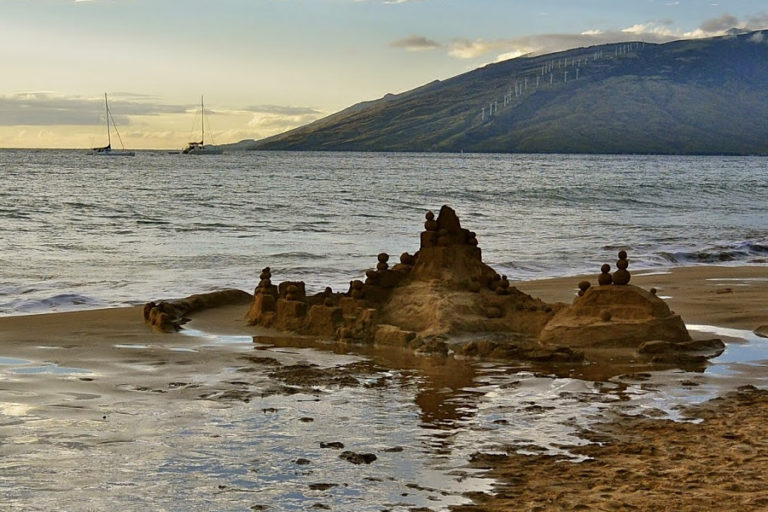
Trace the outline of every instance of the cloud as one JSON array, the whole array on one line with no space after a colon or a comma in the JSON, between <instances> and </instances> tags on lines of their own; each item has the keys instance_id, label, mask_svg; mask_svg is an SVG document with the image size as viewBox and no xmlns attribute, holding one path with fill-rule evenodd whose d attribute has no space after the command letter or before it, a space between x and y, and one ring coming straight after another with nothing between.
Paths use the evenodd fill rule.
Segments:
<instances>
[{"instance_id":1,"label":"cloud","mask_svg":"<svg viewBox=\"0 0 768 512\"><path fill-rule=\"evenodd\" d=\"M763 12L754 16L747 18L743 28L750 31L768 29L768 13Z\"/></svg>"},{"instance_id":2,"label":"cloud","mask_svg":"<svg viewBox=\"0 0 768 512\"><path fill-rule=\"evenodd\" d=\"M474 40L458 39L453 41L449 48L448 54L453 57L461 59L471 59L494 53L510 58L528 55L544 54L573 48L604 44L623 42L630 40L640 40L651 43L662 43L681 38L678 34L672 30L661 25L648 25L638 24L623 30L610 31L592 30L587 30L579 34L541 34L508 39L500 39L488 41L481 39Z\"/></svg>"},{"instance_id":3,"label":"cloud","mask_svg":"<svg viewBox=\"0 0 768 512\"><path fill-rule=\"evenodd\" d=\"M297 127L310 123L327 115L327 113L310 107L301 107L270 105L260 105L262 106L250 107L245 110L253 113L251 120L247 123L250 130L247 135L257 139L284 132Z\"/></svg>"},{"instance_id":4,"label":"cloud","mask_svg":"<svg viewBox=\"0 0 768 512\"><path fill-rule=\"evenodd\" d=\"M47 147L55 140L60 147L84 147L93 144L93 131L101 133L104 121L104 98L68 96L45 91L0 95L0 127L15 127L13 144L7 137L4 145L15 144L21 147ZM157 97L130 93L109 93L110 109L124 140L133 147L176 147L190 135L181 125L187 128L192 119L190 112L199 111L199 105L165 105ZM283 105L256 105L242 108L209 110L206 106L207 113L220 116L213 130L207 132L216 143L249 138L258 139L286 131L322 118L329 113L311 107Z\"/></svg>"},{"instance_id":5,"label":"cloud","mask_svg":"<svg viewBox=\"0 0 768 512\"><path fill-rule=\"evenodd\" d=\"M751 31L768 28L768 14L764 13L742 20L726 13L719 17L706 20L697 29L686 32L675 27L674 21L665 19L636 24L622 29L608 30L589 29L579 34L568 34L558 33L534 35L516 38L488 40L480 39L473 40L457 39L448 44L448 55L458 59L473 59L496 53L496 60L504 60L525 55L543 54L581 47L630 41L642 41L650 43L666 43L674 40L724 36L730 34L733 29Z\"/></svg>"},{"instance_id":6,"label":"cloud","mask_svg":"<svg viewBox=\"0 0 768 512\"><path fill-rule=\"evenodd\" d=\"M707 20L701 25L700 29L705 32L718 32L737 27L739 24L739 20L735 17L728 14L721 15L721 17Z\"/></svg>"},{"instance_id":7,"label":"cloud","mask_svg":"<svg viewBox=\"0 0 768 512\"><path fill-rule=\"evenodd\" d=\"M464 39L455 39L450 43L448 53L450 56L461 59L470 59L478 57L494 51L522 51L528 53L518 47L516 48L515 40L497 40L487 41L483 39L470 40ZM522 39L516 40L521 41Z\"/></svg>"},{"instance_id":8,"label":"cloud","mask_svg":"<svg viewBox=\"0 0 768 512\"><path fill-rule=\"evenodd\" d=\"M396 48L401 48L411 52L428 51L440 48L440 44L423 36L414 35L409 37L397 40L390 43L390 46Z\"/></svg>"},{"instance_id":9,"label":"cloud","mask_svg":"<svg viewBox=\"0 0 768 512\"><path fill-rule=\"evenodd\" d=\"M640 38L651 36L664 39L679 37L679 34L666 23L652 22L647 23L637 24L620 30L618 33L624 35L624 40L626 40L628 35Z\"/></svg>"},{"instance_id":10,"label":"cloud","mask_svg":"<svg viewBox=\"0 0 768 512\"><path fill-rule=\"evenodd\" d=\"M289 116L322 115L322 112L310 107L283 106L279 105L260 105L258 106L253 106L244 108L243 111L265 114L272 114L276 115Z\"/></svg>"},{"instance_id":11,"label":"cloud","mask_svg":"<svg viewBox=\"0 0 768 512\"><path fill-rule=\"evenodd\" d=\"M512 59L522 57L530 52L525 52L521 50L513 50L513 51L500 54L496 57L496 61L499 62Z\"/></svg>"},{"instance_id":12,"label":"cloud","mask_svg":"<svg viewBox=\"0 0 768 512\"><path fill-rule=\"evenodd\" d=\"M12 126L17 125L33 126L52 125L97 125L103 123L104 115L104 97L92 98L66 96L48 92L27 92L0 96L0 125ZM145 96L135 95L115 94L110 96L110 109L114 117L124 126L130 123L130 116L154 116L164 114L184 113L188 110L184 106L172 105L133 100L137 98L149 98Z\"/></svg>"},{"instance_id":13,"label":"cloud","mask_svg":"<svg viewBox=\"0 0 768 512\"><path fill-rule=\"evenodd\" d=\"M762 13L748 18L744 20L740 20L734 16L726 13L719 17L706 20L696 30L680 34L680 38L685 39L712 37L730 35L734 33L754 31L768 28L768 14Z\"/></svg>"}]
</instances>

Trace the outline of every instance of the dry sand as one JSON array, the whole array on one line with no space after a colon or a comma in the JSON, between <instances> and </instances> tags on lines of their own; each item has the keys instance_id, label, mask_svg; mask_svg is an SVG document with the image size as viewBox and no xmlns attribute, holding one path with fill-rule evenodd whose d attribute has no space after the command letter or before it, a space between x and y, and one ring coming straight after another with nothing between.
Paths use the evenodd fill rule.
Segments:
<instances>
[{"instance_id":1,"label":"dry sand","mask_svg":"<svg viewBox=\"0 0 768 512\"><path fill-rule=\"evenodd\" d=\"M475 463L486 468L499 482L496 495L474 495L477 505L458 508L463 511L538 510L768 510L768 442L763 441L763 427L768 421L768 399L765 393L747 389L736 395L728 395L688 413L704 420L696 424L644 418L622 418L583 435L599 442L577 450L591 459L581 463L566 462L550 456L517 455L511 447L507 456L485 457L479 454ZM126 389L119 385L141 379L141 385L149 388L217 372L240 356L221 348L207 348L205 335L194 330L226 335L251 335L255 332L243 321L243 306L217 308L195 314L186 334L166 334L153 332L144 324L139 307L0 318L0 358L38 360L43 346L48 364L75 368L86 367L110 378L82 379L83 392L103 394L105 401L116 400ZM700 266L657 272L633 271L632 283L645 288L653 287L687 323L751 330L768 324L768 267ZM581 276L514 284L522 290L544 300L570 302L575 295ZM19 394L32 391L42 405L56 395L56 390L44 388L57 380L25 379L1 384L3 393ZM185 374L146 373L148 367L183 369ZM221 392L225 382L212 381L211 385ZM755 371L765 376L766 366L757 366ZM77 393L78 380L68 385Z\"/></svg>"}]
</instances>

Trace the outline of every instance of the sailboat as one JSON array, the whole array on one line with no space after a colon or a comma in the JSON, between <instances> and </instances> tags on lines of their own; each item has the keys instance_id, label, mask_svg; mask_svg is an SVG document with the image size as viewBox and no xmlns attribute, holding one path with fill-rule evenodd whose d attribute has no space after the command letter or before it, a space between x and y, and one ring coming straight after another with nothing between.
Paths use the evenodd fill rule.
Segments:
<instances>
[{"instance_id":1,"label":"sailboat","mask_svg":"<svg viewBox=\"0 0 768 512\"><path fill-rule=\"evenodd\" d=\"M111 114L108 103L107 94L105 92L106 127L108 139L108 144L103 147L92 148L91 153L95 155L104 156L135 156L135 152L131 151L127 151L123 149L119 150L113 150L111 146L111 139L110 126ZM122 148L123 144L118 131L113 119L112 120L112 124L114 127Z\"/></svg>"},{"instance_id":2,"label":"sailboat","mask_svg":"<svg viewBox=\"0 0 768 512\"><path fill-rule=\"evenodd\" d=\"M222 149L211 146L207 146L204 144L205 122L205 113L203 97L201 95L201 137L199 142L195 141L188 143L186 147L182 150L182 154L209 155L218 155L223 153Z\"/></svg>"}]
</instances>

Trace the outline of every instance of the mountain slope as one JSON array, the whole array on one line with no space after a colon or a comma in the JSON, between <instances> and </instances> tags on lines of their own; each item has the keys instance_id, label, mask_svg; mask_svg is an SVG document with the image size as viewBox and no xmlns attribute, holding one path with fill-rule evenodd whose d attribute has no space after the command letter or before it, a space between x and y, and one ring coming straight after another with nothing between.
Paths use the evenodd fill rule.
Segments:
<instances>
[{"instance_id":1,"label":"mountain slope","mask_svg":"<svg viewBox=\"0 0 768 512\"><path fill-rule=\"evenodd\" d=\"M597 153L726 154L768 154L768 32L755 32L718 38L678 41L661 45L634 43L595 46L535 57L514 59L490 65L444 81L436 81L414 90L357 105L303 127L256 142L255 149L390 151L564 152Z\"/></svg>"}]
</instances>

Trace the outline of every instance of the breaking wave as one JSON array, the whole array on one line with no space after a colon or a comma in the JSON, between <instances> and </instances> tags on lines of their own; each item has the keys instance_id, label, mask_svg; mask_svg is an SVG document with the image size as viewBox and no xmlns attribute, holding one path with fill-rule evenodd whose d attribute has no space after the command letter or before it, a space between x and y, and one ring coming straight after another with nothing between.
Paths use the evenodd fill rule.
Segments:
<instances>
[{"instance_id":1,"label":"breaking wave","mask_svg":"<svg viewBox=\"0 0 768 512\"><path fill-rule=\"evenodd\" d=\"M768 262L768 245L763 243L751 242L748 241L729 246L722 246L690 251L683 251L671 252L663 251L658 254L668 263L681 265L692 264L739 263L764 263Z\"/></svg>"}]
</instances>

